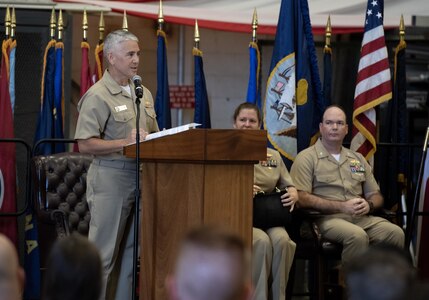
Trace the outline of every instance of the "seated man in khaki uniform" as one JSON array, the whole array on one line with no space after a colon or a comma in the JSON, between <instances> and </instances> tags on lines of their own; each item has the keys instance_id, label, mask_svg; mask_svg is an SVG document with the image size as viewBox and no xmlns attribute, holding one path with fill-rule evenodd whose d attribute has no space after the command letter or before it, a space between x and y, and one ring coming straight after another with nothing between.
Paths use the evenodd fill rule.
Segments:
<instances>
[{"instance_id":1,"label":"seated man in khaki uniform","mask_svg":"<svg viewBox=\"0 0 429 300\"><path fill-rule=\"evenodd\" d=\"M382 218L370 215L375 209L382 207L383 199L369 165L362 155L342 146L343 140L348 132L348 126L346 122L346 116L343 110L336 106L330 106L325 110L322 121L319 126L321 137L314 145L304 150L298 154L291 169L291 175L298 190L300 200L298 204L300 208L317 210L322 214L316 221L324 238L339 243L343 244L342 261L344 265L367 248L369 244L384 242L403 247L404 241L404 233L401 228Z\"/></svg>"}]
</instances>

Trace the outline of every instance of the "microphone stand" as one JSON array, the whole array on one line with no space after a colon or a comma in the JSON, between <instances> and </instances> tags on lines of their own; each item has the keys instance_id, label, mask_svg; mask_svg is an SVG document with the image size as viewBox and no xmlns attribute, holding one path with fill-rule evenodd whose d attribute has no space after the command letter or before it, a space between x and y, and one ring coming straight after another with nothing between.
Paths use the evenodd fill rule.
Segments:
<instances>
[{"instance_id":1,"label":"microphone stand","mask_svg":"<svg viewBox=\"0 0 429 300\"><path fill-rule=\"evenodd\" d=\"M140 118L140 107L141 99L142 95L136 95L136 101L135 99L136 107L136 168L136 174L135 178L136 182L135 195L135 205L134 228L134 234L133 257L133 274L132 295L132 299L136 300L137 280L138 280L137 271L138 252L139 240L139 227L140 205L140 194L141 194L139 185L140 183L140 151L139 147L140 139L140 126L139 122Z\"/></svg>"}]
</instances>

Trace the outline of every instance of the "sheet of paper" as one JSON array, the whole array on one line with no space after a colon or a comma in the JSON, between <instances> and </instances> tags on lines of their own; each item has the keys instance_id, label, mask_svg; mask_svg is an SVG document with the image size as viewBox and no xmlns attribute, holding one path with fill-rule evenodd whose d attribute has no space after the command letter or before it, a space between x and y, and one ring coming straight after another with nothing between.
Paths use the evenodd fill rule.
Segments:
<instances>
[{"instance_id":1,"label":"sheet of paper","mask_svg":"<svg viewBox=\"0 0 429 300\"><path fill-rule=\"evenodd\" d=\"M191 123L189 124L188 124L176 127L169 129L164 130L150 134L147 135L145 141L169 135L175 134L195 128L198 126L202 125L201 124L195 123Z\"/></svg>"},{"instance_id":2,"label":"sheet of paper","mask_svg":"<svg viewBox=\"0 0 429 300\"><path fill-rule=\"evenodd\" d=\"M196 127L201 125L202 124L195 123L191 123L189 124L188 124L176 127L169 129L164 130L150 134L147 135L145 140L143 141L142 142L161 137L169 135L175 134L192 129L196 128ZM135 143L136 142L125 145L126 146L127 146L135 144Z\"/></svg>"}]
</instances>

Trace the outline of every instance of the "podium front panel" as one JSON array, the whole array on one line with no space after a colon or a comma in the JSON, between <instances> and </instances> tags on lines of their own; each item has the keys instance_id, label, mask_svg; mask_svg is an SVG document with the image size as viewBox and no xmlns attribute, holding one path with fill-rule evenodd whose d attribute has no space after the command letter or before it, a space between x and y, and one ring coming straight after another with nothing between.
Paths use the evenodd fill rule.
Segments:
<instances>
[{"instance_id":1,"label":"podium front panel","mask_svg":"<svg viewBox=\"0 0 429 300\"><path fill-rule=\"evenodd\" d=\"M140 272L141 284L141 299L167 299L165 281L167 277L173 270L178 248L183 237L190 228L203 224L217 224L229 228L243 238L250 248L251 243L252 223L253 165L243 164L198 164L176 163L144 163L142 175L141 264Z\"/></svg>"}]
</instances>

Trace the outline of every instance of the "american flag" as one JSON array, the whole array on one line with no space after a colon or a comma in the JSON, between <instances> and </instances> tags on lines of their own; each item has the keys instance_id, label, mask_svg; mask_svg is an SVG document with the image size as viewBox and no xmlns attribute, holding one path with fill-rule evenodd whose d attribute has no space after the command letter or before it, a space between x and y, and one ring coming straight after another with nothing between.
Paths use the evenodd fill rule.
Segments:
<instances>
[{"instance_id":1,"label":"american flag","mask_svg":"<svg viewBox=\"0 0 429 300\"><path fill-rule=\"evenodd\" d=\"M362 42L360 59L354 99L353 125L351 149L360 152L367 160L371 161L376 150L376 112L374 107L392 98L391 78L389 66L388 55L385 43L383 24L383 15L384 7L383 0L368 0L365 23L365 30Z\"/></svg>"}]
</instances>

